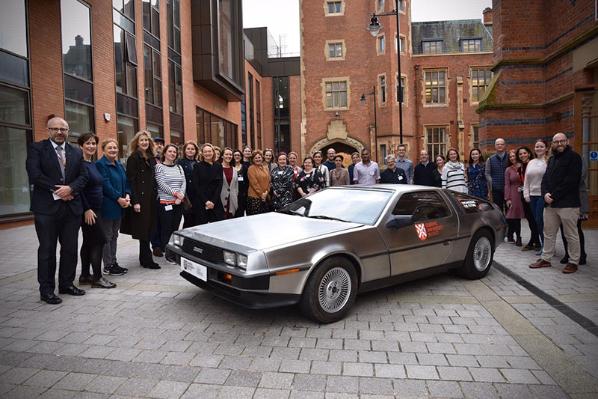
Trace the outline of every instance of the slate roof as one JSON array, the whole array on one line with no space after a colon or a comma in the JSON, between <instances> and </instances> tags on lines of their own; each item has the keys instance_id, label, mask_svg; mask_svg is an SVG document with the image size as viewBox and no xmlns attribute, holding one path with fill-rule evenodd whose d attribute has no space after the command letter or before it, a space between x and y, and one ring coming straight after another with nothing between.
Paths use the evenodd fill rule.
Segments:
<instances>
[{"instance_id":1,"label":"slate roof","mask_svg":"<svg viewBox=\"0 0 598 399\"><path fill-rule=\"evenodd\" d=\"M481 39L482 52L492 52L493 48L492 27L484 25L480 19L469 19L467 20L435 21L431 22L412 22L412 42L413 54L423 54L422 45L422 41L431 41L442 40L443 44L443 54L461 52L460 41L463 39Z\"/></svg>"}]
</instances>

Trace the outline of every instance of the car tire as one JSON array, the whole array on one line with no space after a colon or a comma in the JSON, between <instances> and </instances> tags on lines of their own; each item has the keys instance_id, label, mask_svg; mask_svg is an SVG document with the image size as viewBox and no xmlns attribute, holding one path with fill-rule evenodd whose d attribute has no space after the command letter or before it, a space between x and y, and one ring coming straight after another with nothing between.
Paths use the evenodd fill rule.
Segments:
<instances>
[{"instance_id":1,"label":"car tire","mask_svg":"<svg viewBox=\"0 0 598 399\"><path fill-rule=\"evenodd\" d=\"M494 252L494 247L492 235L488 231L482 230L475 233L470 243L463 265L459 270L460 275L468 279L478 279L484 277L489 271L492 265Z\"/></svg>"},{"instance_id":2,"label":"car tire","mask_svg":"<svg viewBox=\"0 0 598 399\"><path fill-rule=\"evenodd\" d=\"M320 323L331 323L343 319L354 303L356 298L358 281L357 277L357 273L353 264L347 259L340 257L331 257L319 264L308 280L304 289L300 303L301 310L308 317Z\"/></svg>"}]
</instances>

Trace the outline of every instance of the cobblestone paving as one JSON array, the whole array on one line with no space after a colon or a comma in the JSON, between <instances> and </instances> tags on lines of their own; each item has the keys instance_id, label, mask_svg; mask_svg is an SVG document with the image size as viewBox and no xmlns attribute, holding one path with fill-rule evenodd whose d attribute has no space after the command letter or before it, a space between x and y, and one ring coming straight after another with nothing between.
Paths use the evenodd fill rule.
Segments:
<instances>
[{"instance_id":1,"label":"cobblestone paving","mask_svg":"<svg viewBox=\"0 0 598 399\"><path fill-rule=\"evenodd\" d=\"M0 241L6 250L0 256L0 359L0 398L121 398L132 397L159 398L464 398L589 398L598 396L598 386L591 375L597 367L597 338L495 269L482 281L467 281L448 274L362 295L346 320L323 326L304 319L294 307L253 312L229 304L193 286L178 276L178 267L161 262L161 271L150 271L137 267L135 242L123 236L119 243L120 264L131 268L128 276L110 277L119 287L112 290L91 289L83 298L63 297L64 302L57 307L40 303L35 274L36 240L31 226L0 232ZM586 287L582 273L589 279L596 262L568 280L557 269L538 272L551 274L545 281L574 281L559 286ZM518 267L528 260L507 243L497 251L496 260L509 267ZM576 294L597 295L598 286Z\"/></svg>"}]
</instances>

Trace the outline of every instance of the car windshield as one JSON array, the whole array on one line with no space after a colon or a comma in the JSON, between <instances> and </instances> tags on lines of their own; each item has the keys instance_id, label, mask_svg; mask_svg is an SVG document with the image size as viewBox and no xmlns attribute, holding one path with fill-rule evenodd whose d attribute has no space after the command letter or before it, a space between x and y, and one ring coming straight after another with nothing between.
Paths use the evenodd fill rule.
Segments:
<instances>
[{"instance_id":1,"label":"car windshield","mask_svg":"<svg viewBox=\"0 0 598 399\"><path fill-rule=\"evenodd\" d=\"M363 224L373 225L376 221L392 196L392 192L388 191L383 191L363 189L336 189L332 188L320 191L294 202L281 210L281 212L312 218L334 220Z\"/></svg>"}]
</instances>

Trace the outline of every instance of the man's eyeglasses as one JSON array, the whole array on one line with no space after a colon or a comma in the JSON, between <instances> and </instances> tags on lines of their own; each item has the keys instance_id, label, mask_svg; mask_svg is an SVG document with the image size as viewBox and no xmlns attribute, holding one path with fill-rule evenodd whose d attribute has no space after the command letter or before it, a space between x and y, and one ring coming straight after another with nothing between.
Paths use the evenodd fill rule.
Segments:
<instances>
[{"instance_id":1,"label":"man's eyeglasses","mask_svg":"<svg viewBox=\"0 0 598 399\"><path fill-rule=\"evenodd\" d=\"M47 129L53 132L57 132L66 133L70 130L67 128L49 128Z\"/></svg>"},{"instance_id":2,"label":"man's eyeglasses","mask_svg":"<svg viewBox=\"0 0 598 399\"><path fill-rule=\"evenodd\" d=\"M566 139L564 140L553 140L553 143L556 144L566 144L567 140Z\"/></svg>"}]
</instances>

